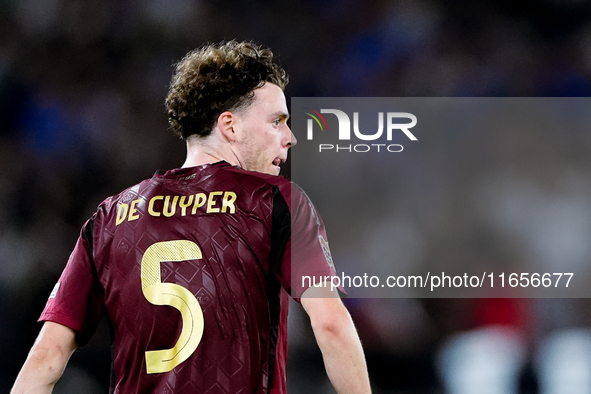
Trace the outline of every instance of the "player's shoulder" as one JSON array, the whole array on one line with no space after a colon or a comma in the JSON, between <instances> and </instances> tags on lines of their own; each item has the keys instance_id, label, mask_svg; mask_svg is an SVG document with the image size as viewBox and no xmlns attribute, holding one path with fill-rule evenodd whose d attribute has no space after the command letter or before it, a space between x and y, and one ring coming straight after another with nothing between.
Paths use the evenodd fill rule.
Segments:
<instances>
[{"instance_id":1,"label":"player's shoulder","mask_svg":"<svg viewBox=\"0 0 591 394\"><path fill-rule=\"evenodd\" d=\"M271 188L276 194L280 194L290 207L294 202L296 207L303 204L312 206L311 200L302 188L296 183L283 177L254 171L245 170L239 167L233 166L223 168L227 171L235 173L241 180L242 186L247 188L251 187L258 188Z\"/></svg>"},{"instance_id":2,"label":"player's shoulder","mask_svg":"<svg viewBox=\"0 0 591 394\"><path fill-rule=\"evenodd\" d=\"M224 168L225 171L233 173L235 177L242 187L251 188L249 187L258 188L271 188L280 190L282 194L289 195L291 189L295 184L282 176L272 175L254 171L246 170L236 166L232 166Z\"/></svg>"},{"instance_id":3,"label":"player's shoulder","mask_svg":"<svg viewBox=\"0 0 591 394\"><path fill-rule=\"evenodd\" d=\"M141 196L143 190L145 190L148 184L151 183L153 178L148 178L123 190L117 194L111 195L107 197L98 205L97 210L97 214L103 213L107 213L114 209L117 209L117 205L121 203L129 203L134 200Z\"/></svg>"},{"instance_id":4,"label":"player's shoulder","mask_svg":"<svg viewBox=\"0 0 591 394\"><path fill-rule=\"evenodd\" d=\"M204 180L202 179L218 178L217 185L229 186L235 190L241 190L254 196L259 196L268 192L275 194L280 194L289 206L293 200L298 204L305 202L310 205L310 200L304 191L295 183L283 177L243 169L223 162L191 168L176 169L165 171L157 171L153 177L145 179L140 182L104 199L98 206L97 213L102 214L116 213L116 211L121 204L131 204L134 200L145 198L156 189L170 191L166 183L176 184Z\"/></svg>"},{"instance_id":5,"label":"player's shoulder","mask_svg":"<svg viewBox=\"0 0 591 394\"><path fill-rule=\"evenodd\" d=\"M288 186L291 182L287 179L281 176L273 175L255 171L247 170L241 168L236 166L225 167L226 171L231 171L235 173L241 177L255 181L263 182L272 185L283 186Z\"/></svg>"}]
</instances>

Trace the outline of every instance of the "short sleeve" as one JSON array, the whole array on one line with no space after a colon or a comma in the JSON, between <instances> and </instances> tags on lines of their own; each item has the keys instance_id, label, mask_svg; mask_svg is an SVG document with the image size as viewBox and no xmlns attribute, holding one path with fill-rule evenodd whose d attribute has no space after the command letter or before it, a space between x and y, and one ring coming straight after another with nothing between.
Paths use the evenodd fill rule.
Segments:
<instances>
[{"instance_id":1,"label":"short sleeve","mask_svg":"<svg viewBox=\"0 0 591 394\"><path fill-rule=\"evenodd\" d=\"M290 183L290 187L279 187L280 193L284 198L288 192L290 197L285 198L287 207L279 211L289 211L289 235L286 239L284 251L281 262L280 279L282 284L295 300L299 302L300 297L305 290L312 286L321 284L337 275L333 259L329 248L328 239L323 221L308 197L296 184ZM283 218L281 222L284 228L287 220ZM343 288L339 287L340 292L345 293Z\"/></svg>"},{"instance_id":2,"label":"short sleeve","mask_svg":"<svg viewBox=\"0 0 591 394\"><path fill-rule=\"evenodd\" d=\"M92 220L89 220L84 226L66 266L54 288L38 321L52 321L66 326L77 332L77 342L79 346L85 345L93 334L100 319L103 306L103 292L92 259Z\"/></svg>"}]
</instances>

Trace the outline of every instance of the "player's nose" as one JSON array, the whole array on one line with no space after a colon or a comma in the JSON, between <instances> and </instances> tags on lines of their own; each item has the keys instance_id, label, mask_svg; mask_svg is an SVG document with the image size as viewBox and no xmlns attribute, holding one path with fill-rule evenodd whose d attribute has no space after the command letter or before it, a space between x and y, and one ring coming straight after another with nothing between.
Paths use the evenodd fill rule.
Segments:
<instances>
[{"instance_id":1,"label":"player's nose","mask_svg":"<svg viewBox=\"0 0 591 394\"><path fill-rule=\"evenodd\" d=\"M288 146L292 147L296 145L297 143L297 139L289 127L288 126L290 141L288 142Z\"/></svg>"}]
</instances>

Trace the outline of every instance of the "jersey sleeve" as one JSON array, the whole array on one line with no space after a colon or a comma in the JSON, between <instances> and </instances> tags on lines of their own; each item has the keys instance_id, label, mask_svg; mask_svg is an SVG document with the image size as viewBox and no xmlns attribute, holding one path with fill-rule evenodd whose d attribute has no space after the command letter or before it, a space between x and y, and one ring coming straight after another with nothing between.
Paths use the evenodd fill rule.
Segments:
<instances>
[{"instance_id":1,"label":"jersey sleeve","mask_svg":"<svg viewBox=\"0 0 591 394\"><path fill-rule=\"evenodd\" d=\"M281 266L281 283L298 303L303 292L310 287L329 281L337 274L328 243L324 223L311 201L301 188L295 184L291 183L288 193L289 223L290 228L289 235L286 240ZM342 294L347 294L340 285L338 288ZM281 187L281 193L285 196L286 189Z\"/></svg>"},{"instance_id":2,"label":"jersey sleeve","mask_svg":"<svg viewBox=\"0 0 591 394\"><path fill-rule=\"evenodd\" d=\"M91 219L84 226L66 266L54 288L38 321L52 321L66 326L76 331L77 335L76 339L79 346L85 345L93 334L100 319L103 307L103 292L92 260L92 230L93 220Z\"/></svg>"}]
</instances>

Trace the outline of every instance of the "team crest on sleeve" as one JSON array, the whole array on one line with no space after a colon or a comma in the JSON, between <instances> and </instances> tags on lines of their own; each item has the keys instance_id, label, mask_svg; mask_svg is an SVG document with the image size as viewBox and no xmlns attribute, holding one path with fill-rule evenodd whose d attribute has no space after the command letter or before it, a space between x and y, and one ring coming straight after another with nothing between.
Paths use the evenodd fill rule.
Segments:
<instances>
[{"instance_id":1,"label":"team crest on sleeve","mask_svg":"<svg viewBox=\"0 0 591 394\"><path fill-rule=\"evenodd\" d=\"M52 299L56 297L57 293L58 290L60 286L60 282L57 282L54 287L49 297L49 299Z\"/></svg>"},{"instance_id":2,"label":"team crest on sleeve","mask_svg":"<svg viewBox=\"0 0 591 394\"><path fill-rule=\"evenodd\" d=\"M329 247L328 243L320 233L318 237L322 249L327 262L330 267L335 268L334 264Z\"/></svg>"}]
</instances>

